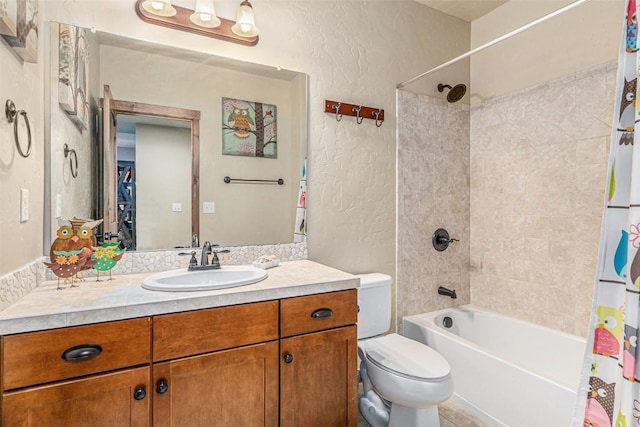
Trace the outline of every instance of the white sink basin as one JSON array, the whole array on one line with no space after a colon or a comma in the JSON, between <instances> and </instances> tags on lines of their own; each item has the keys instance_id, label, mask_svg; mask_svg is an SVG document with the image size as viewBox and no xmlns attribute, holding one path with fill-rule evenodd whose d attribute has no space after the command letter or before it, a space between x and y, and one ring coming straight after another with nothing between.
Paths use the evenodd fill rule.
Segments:
<instances>
[{"instance_id":1,"label":"white sink basin","mask_svg":"<svg viewBox=\"0 0 640 427\"><path fill-rule=\"evenodd\" d=\"M267 274L266 270L257 268L250 266L224 266L217 270L186 271L185 269L177 270L155 274L143 280L142 287L149 290L160 291L200 291L215 290L248 285L258 282L266 278Z\"/></svg>"}]
</instances>

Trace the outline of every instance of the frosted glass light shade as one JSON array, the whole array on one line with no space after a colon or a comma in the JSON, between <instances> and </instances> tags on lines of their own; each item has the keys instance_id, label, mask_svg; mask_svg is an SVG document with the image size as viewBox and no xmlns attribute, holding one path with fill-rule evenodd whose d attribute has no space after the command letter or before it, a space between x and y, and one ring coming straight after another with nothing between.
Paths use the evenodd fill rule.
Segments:
<instances>
[{"instance_id":1,"label":"frosted glass light shade","mask_svg":"<svg viewBox=\"0 0 640 427\"><path fill-rule=\"evenodd\" d=\"M236 24L233 25L231 29L236 35L244 37L253 37L258 35L260 31L255 25L255 20L252 6L248 0L243 0L238 9Z\"/></svg>"},{"instance_id":2,"label":"frosted glass light shade","mask_svg":"<svg viewBox=\"0 0 640 427\"><path fill-rule=\"evenodd\" d=\"M177 12L175 8L171 5L171 0L146 0L141 5L144 10L150 13L158 16L167 17L175 16Z\"/></svg>"},{"instance_id":3,"label":"frosted glass light shade","mask_svg":"<svg viewBox=\"0 0 640 427\"><path fill-rule=\"evenodd\" d=\"M215 28L221 25L221 21L215 14L215 10L213 0L196 0L196 5L194 13L190 17L190 21L194 24L202 27L211 28Z\"/></svg>"}]
</instances>

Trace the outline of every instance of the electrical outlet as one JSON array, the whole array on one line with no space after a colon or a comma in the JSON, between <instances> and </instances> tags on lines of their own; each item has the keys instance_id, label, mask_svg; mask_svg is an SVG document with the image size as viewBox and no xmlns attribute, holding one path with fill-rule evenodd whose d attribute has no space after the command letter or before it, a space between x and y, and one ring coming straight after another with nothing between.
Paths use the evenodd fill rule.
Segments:
<instances>
[{"instance_id":1,"label":"electrical outlet","mask_svg":"<svg viewBox=\"0 0 640 427\"><path fill-rule=\"evenodd\" d=\"M203 213L207 214L211 214L215 213L215 203L213 202L203 202Z\"/></svg>"},{"instance_id":2,"label":"electrical outlet","mask_svg":"<svg viewBox=\"0 0 640 427\"><path fill-rule=\"evenodd\" d=\"M182 212L182 203L173 203L172 206L172 211L175 212Z\"/></svg>"},{"instance_id":3,"label":"electrical outlet","mask_svg":"<svg viewBox=\"0 0 640 427\"><path fill-rule=\"evenodd\" d=\"M25 222L29 220L29 189L20 189L20 223Z\"/></svg>"}]
</instances>

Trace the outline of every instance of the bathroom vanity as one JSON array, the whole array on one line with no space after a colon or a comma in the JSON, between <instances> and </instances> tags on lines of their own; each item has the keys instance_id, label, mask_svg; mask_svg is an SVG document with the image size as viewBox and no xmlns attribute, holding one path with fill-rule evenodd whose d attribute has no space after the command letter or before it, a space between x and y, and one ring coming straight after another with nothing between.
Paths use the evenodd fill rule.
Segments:
<instances>
[{"instance_id":1,"label":"bathroom vanity","mask_svg":"<svg viewBox=\"0 0 640 427\"><path fill-rule=\"evenodd\" d=\"M112 282L84 282L78 287L55 292L55 283L41 287L0 314L2 385L2 425L79 425L91 420L91 425L117 426L356 426L356 332L358 279L351 275L310 261L292 261L269 270L269 277L261 282L243 287L204 292L155 292L142 289L138 284L144 275L123 276Z\"/></svg>"}]
</instances>

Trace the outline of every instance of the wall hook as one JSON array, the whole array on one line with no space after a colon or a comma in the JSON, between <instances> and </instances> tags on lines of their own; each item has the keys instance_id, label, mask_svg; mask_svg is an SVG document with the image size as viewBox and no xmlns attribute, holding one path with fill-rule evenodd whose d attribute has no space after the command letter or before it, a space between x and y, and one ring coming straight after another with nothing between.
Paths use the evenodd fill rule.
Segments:
<instances>
[{"instance_id":1,"label":"wall hook","mask_svg":"<svg viewBox=\"0 0 640 427\"><path fill-rule=\"evenodd\" d=\"M360 112L362 108L361 106L357 106L359 107L355 107L351 110L355 113L356 113L356 120L357 124L361 124L364 119L365 118L360 116Z\"/></svg>"},{"instance_id":2,"label":"wall hook","mask_svg":"<svg viewBox=\"0 0 640 427\"><path fill-rule=\"evenodd\" d=\"M73 178L76 178L78 174L78 161L77 154L75 149L69 149L68 144L64 143L64 154L65 158L69 158L71 174ZM73 161L72 159L73 156Z\"/></svg>"},{"instance_id":3,"label":"wall hook","mask_svg":"<svg viewBox=\"0 0 640 427\"><path fill-rule=\"evenodd\" d=\"M377 127L381 127L382 123L384 119L379 119L381 112L380 110L376 111L373 111L372 114L375 118L375 123Z\"/></svg>"},{"instance_id":4,"label":"wall hook","mask_svg":"<svg viewBox=\"0 0 640 427\"><path fill-rule=\"evenodd\" d=\"M8 99L5 104L5 114L9 123L13 123L14 137L17 150L22 157L28 158L31 152L32 142L30 125L26 111L22 110L17 110L13 100ZM21 115L23 117L27 131L27 150L24 152L20 143L18 129L18 120Z\"/></svg>"},{"instance_id":5,"label":"wall hook","mask_svg":"<svg viewBox=\"0 0 640 427\"><path fill-rule=\"evenodd\" d=\"M333 105L332 108L333 109L334 109L336 113L336 121L341 121L342 117L342 114L339 114L340 106L341 108L341 104L339 101L338 103Z\"/></svg>"}]
</instances>

